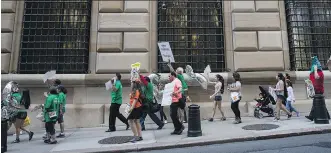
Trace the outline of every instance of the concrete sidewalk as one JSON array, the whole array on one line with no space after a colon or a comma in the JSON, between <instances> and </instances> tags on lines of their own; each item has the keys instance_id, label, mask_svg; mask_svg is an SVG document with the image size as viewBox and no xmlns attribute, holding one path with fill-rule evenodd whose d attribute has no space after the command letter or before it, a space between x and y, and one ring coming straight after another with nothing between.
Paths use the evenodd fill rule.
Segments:
<instances>
[{"instance_id":1,"label":"concrete sidewalk","mask_svg":"<svg viewBox=\"0 0 331 153\"><path fill-rule=\"evenodd\" d=\"M42 140L43 131L36 133L32 141L28 142L26 134L21 136L21 144L9 144L16 138L13 136L8 136L8 153L21 153L23 149L25 153L34 153L59 152L63 153L94 152L116 152L120 151L124 152L141 150L162 149L168 148L183 147L221 143L265 139L310 134L331 132L331 124L323 125L317 125L305 119L303 115L300 117L294 117L290 120L285 120L286 116L282 116L282 120L278 122L273 122L273 118L267 118L259 119L248 117L243 118L243 123L238 125L232 124L234 118L230 118L226 121L215 120L214 122L202 121L202 128L203 136L194 138L187 138L187 127L181 136L169 135L173 130L173 125L169 123L161 130L156 130L157 126L153 124L146 125L148 131L143 131L143 141L136 143L130 143L110 145L104 145L98 144L98 141L102 139L114 136L132 136L132 132L130 130L126 131L124 126L118 127L118 131L111 133L105 133L106 128L84 128L67 130L67 137L62 139L58 139L58 144L54 145L44 144ZM279 128L271 130L261 131L244 130L242 127L248 125L252 125L254 124L274 124L279 125Z\"/></svg>"}]
</instances>

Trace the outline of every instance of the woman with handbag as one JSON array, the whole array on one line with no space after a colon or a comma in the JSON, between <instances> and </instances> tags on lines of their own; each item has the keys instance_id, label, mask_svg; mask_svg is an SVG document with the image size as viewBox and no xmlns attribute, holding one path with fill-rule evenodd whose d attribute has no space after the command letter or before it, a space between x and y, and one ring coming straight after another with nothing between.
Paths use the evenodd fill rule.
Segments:
<instances>
[{"instance_id":1,"label":"woman with handbag","mask_svg":"<svg viewBox=\"0 0 331 153\"><path fill-rule=\"evenodd\" d=\"M57 120L58 114L59 104L58 103L58 95L57 88L55 87L51 87L50 90L49 94L44 104L44 116L46 131L47 135L45 140L43 141L46 143L51 144L55 144L57 143L55 135L55 124Z\"/></svg>"},{"instance_id":2,"label":"woman with handbag","mask_svg":"<svg viewBox=\"0 0 331 153\"><path fill-rule=\"evenodd\" d=\"M22 96L18 91L19 91L18 86L14 91L12 95L12 96L15 100L16 104L12 105L17 109L17 114L14 121L13 122L15 126L16 132L16 140L15 140L11 143L19 143L20 141L20 134L21 130L22 130L28 133L29 137L29 142L33 137L34 133L28 130L24 127L24 122L27 117L27 113L26 106L23 104L28 103L30 103L30 99L29 92L28 90L23 91L23 92Z\"/></svg>"},{"instance_id":3,"label":"woman with handbag","mask_svg":"<svg viewBox=\"0 0 331 153\"><path fill-rule=\"evenodd\" d=\"M232 123L237 124L238 124L242 123L240 113L239 106L239 102L240 102L242 97L241 92L241 82L240 74L238 72L234 72L232 76L234 78L235 82L231 84L229 88L227 89L229 90L231 95L230 94L231 100L231 108L235 115L235 121Z\"/></svg>"},{"instance_id":4,"label":"woman with handbag","mask_svg":"<svg viewBox=\"0 0 331 153\"><path fill-rule=\"evenodd\" d=\"M292 115L286 108L284 104L286 102L287 96L287 89L285 81L285 78L283 74L282 73L278 73L278 75L276 77L277 81L276 88L274 90L277 96L276 105L276 116L274 120L274 121L278 121L280 118L280 110L282 110L288 114L288 118L289 120L292 116Z\"/></svg>"}]
</instances>

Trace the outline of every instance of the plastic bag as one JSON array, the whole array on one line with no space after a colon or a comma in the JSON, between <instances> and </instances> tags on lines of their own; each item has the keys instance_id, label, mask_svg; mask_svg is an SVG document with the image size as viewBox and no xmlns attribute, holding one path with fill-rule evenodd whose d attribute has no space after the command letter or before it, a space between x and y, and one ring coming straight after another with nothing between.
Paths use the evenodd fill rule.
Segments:
<instances>
[{"instance_id":1,"label":"plastic bag","mask_svg":"<svg viewBox=\"0 0 331 153\"><path fill-rule=\"evenodd\" d=\"M43 112L40 112L36 117L37 119L43 122L44 120L44 116Z\"/></svg>"},{"instance_id":2,"label":"plastic bag","mask_svg":"<svg viewBox=\"0 0 331 153\"><path fill-rule=\"evenodd\" d=\"M29 126L31 124L30 117L29 119L28 115L24 121L23 127Z\"/></svg>"}]
</instances>

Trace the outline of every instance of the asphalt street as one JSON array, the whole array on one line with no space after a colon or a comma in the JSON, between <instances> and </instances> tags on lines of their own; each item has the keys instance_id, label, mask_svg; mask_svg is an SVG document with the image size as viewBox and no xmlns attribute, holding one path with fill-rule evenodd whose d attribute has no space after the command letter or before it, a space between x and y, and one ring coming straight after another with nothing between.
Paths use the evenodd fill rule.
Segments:
<instances>
[{"instance_id":1,"label":"asphalt street","mask_svg":"<svg viewBox=\"0 0 331 153\"><path fill-rule=\"evenodd\" d=\"M234 143L220 144L205 146L201 146L185 148L171 149L164 150L144 151L138 153L331 153L331 134L319 134L315 135L312 135L293 137L277 139L263 140L256 141L238 142Z\"/></svg>"}]
</instances>

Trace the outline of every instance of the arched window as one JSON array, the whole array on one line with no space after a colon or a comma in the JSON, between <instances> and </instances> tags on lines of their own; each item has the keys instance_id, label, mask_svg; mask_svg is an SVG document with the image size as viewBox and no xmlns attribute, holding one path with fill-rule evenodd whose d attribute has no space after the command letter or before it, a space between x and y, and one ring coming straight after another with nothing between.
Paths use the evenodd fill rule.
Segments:
<instances>
[{"instance_id":1,"label":"arched window","mask_svg":"<svg viewBox=\"0 0 331 153\"><path fill-rule=\"evenodd\" d=\"M165 41L170 43L174 55L175 61L174 68L179 66L184 67L187 65L191 65L195 72L203 72L206 66L210 65L212 72L221 72L225 70L224 53L224 43L223 22L222 1L218 0L158 0L158 41ZM168 72L169 70L162 60L160 53L158 52L158 72Z\"/></svg>"},{"instance_id":2,"label":"arched window","mask_svg":"<svg viewBox=\"0 0 331 153\"><path fill-rule=\"evenodd\" d=\"M312 1L292 0L285 0L286 17L287 21L288 32L289 48L291 68L293 70L301 71L304 70L309 70L311 65L311 56L317 56L324 68L327 69L325 65L331 54L331 0L316 0Z\"/></svg>"},{"instance_id":3,"label":"arched window","mask_svg":"<svg viewBox=\"0 0 331 153\"><path fill-rule=\"evenodd\" d=\"M23 22L18 69L18 73L27 74L37 74L44 73L50 70L57 70L57 73L68 74L75 74L86 73L88 70L89 48L91 5L91 0L72 0L68 1L58 0L25 0L25 4Z\"/></svg>"}]
</instances>

